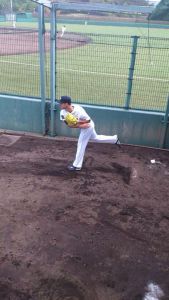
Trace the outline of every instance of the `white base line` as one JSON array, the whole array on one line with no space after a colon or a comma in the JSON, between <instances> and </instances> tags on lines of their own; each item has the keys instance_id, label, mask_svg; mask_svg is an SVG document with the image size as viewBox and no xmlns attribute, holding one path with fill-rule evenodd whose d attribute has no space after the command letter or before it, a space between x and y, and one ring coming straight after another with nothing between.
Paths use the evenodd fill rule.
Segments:
<instances>
[{"instance_id":1,"label":"white base line","mask_svg":"<svg viewBox=\"0 0 169 300\"><path fill-rule=\"evenodd\" d=\"M39 67L40 67L40 65L25 63L10 61L0 60L0 63L4 63L15 64L28 66Z\"/></svg>"},{"instance_id":2,"label":"white base line","mask_svg":"<svg viewBox=\"0 0 169 300\"><path fill-rule=\"evenodd\" d=\"M100 73L95 71L91 71L79 70L73 69L57 68L57 70L61 70L66 71L80 73L89 74L93 74L99 76L107 76L118 77L125 78L129 77L127 75L112 73ZM165 79L149 77L139 76L134 76L134 79L140 79L161 82L169 82L169 79ZM22 65L34 67L39 67L40 69L40 65L25 63L16 62L10 61L0 60L0 62L14 64Z\"/></svg>"},{"instance_id":3,"label":"white base line","mask_svg":"<svg viewBox=\"0 0 169 300\"><path fill-rule=\"evenodd\" d=\"M126 78L129 76L120 74L112 73L100 73L92 71L77 70L71 69L58 68L58 70L63 70L73 72L82 73L91 74L98 75L102 75L116 77L121 77ZM156 81L169 82L169 79L165 79L157 78L148 77L134 76L134 79L140 79L149 80Z\"/></svg>"}]
</instances>

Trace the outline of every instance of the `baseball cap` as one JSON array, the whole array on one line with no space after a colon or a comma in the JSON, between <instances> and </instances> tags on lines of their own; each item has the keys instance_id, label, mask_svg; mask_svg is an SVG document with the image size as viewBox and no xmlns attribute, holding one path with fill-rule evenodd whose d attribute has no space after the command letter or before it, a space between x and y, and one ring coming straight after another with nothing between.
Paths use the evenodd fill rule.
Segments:
<instances>
[{"instance_id":1,"label":"baseball cap","mask_svg":"<svg viewBox=\"0 0 169 300\"><path fill-rule=\"evenodd\" d=\"M60 100L59 101L60 104L65 103L71 104L71 97L67 96L61 96Z\"/></svg>"}]
</instances>

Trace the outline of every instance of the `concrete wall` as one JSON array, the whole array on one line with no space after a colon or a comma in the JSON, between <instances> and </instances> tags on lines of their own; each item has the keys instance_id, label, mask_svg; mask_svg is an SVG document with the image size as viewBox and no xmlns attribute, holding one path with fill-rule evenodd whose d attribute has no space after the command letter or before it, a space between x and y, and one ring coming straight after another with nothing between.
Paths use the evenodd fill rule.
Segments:
<instances>
[{"instance_id":1,"label":"concrete wall","mask_svg":"<svg viewBox=\"0 0 169 300\"><path fill-rule=\"evenodd\" d=\"M164 125L162 122L164 118L164 113L151 112L135 110L128 110L117 108L98 107L96 106L83 105L83 106L94 121L95 123L97 133L100 134L112 135L117 133L121 142L125 143L155 147L162 147L163 142L164 130L165 130ZM59 135L77 137L79 130L70 129L61 121L56 123L56 134ZM167 148L169 148L169 127L167 130L165 146ZM57 110L56 116L59 120L59 110Z\"/></svg>"},{"instance_id":2,"label":"concrete wall","mask_svg":"<svg viewBox=\"0 0 169 300\"><path fill-rule=\"evenodd\" d=\"M18 131L21 131L37 133L41 133L42 131L41 106L41 101L40 99L36 99L21 97L17 97L5 95L0 95L0 128L3 129Z\"/></svg>"},{"instance_id":3,"label":"concrete wall","mask_svg":"<svg viewBox=\"0 0 169 300\"><path fill-rule=\"evenodd\" d=\"M118 134L122 143L127 143L131 144L165 148L169 149L169 126L163 123L164 117L164 113L151 112L135 110L128 110L117 108L112 108L87 105L83 105L83 106L91 117L95 123L97 133L109 135ZM37 99L4 95L0 95L0 129L37 133L41 135L42 131L41 100ZM60 121L59 116L60 111L58 106L56 107L55 130L55 134L58 136L77 137L79 133L79 130L68 128L64 123ZM47 130L50 129L50 103L48 100L46 107L46 125L48 126Z\"/></svg>"}]
</instances>

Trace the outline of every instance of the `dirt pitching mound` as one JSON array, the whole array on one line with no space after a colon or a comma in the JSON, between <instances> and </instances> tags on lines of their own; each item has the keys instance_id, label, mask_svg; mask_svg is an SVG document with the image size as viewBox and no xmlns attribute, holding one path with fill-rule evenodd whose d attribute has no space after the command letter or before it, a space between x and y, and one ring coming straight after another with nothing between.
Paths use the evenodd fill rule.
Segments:
<instances>
[{"instance_id":1,"label":"dirt pitching mound","mask_svg":"<svg viewBox=\"0 0 169 300\"><path fill-rule=\"evenodd\" d=\"M0 203L1 211L0 226L1 230L0 249L0 299L25 300L135 300L156 299L152 293L159 294L158 300L169 300L169 237L168 233L169 223L169 152L161 150L127 146L122 145L120 149L115 145L89 143L86 152L84 166L81 172L70 173L66 167L74 157L76 149L76 142L63 140L31 137L22 137L10 145L0 145Z\"/></svg>"}]
</instances>

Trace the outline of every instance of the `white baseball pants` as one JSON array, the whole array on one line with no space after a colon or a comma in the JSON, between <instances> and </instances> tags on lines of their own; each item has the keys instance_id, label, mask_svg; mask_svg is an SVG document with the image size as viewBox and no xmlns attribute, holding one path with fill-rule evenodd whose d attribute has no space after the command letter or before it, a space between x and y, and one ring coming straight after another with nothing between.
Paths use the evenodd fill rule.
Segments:
<instances>
[{"instance_id":1,"label":"white baseball pants","mask_svg":"<svg viewBox=\"0 0 169 300\"><path fill-rule=\"evenodd\" d=\"M87 145L90 139L91 140L92 140L99 143L109 143L114 144L116 143L118 138L117 135L111 136L102 135L98 135L95 130L94 125L86 129L81 129L79 137L77 146L77 150L75 159L73 163L73 166L76 167L81 168L83 163L84 156Z\"/></svg>"}]
</instances>

